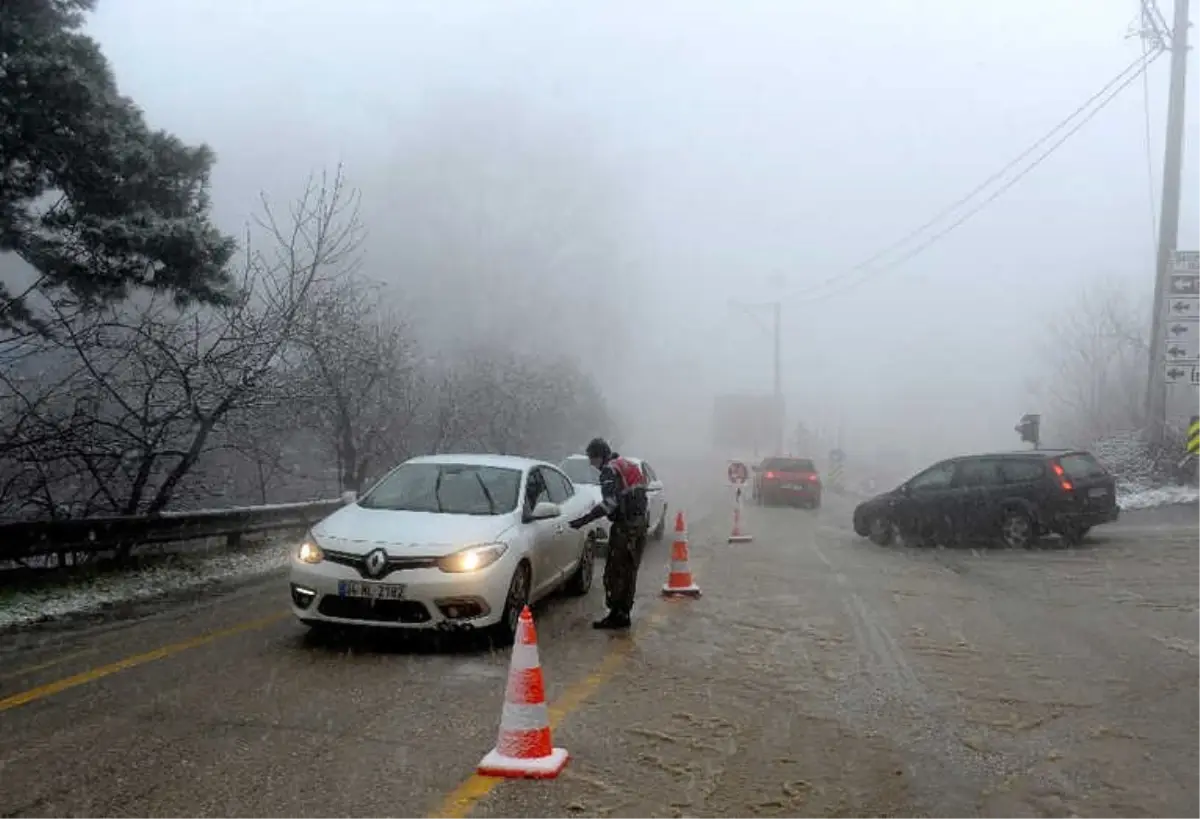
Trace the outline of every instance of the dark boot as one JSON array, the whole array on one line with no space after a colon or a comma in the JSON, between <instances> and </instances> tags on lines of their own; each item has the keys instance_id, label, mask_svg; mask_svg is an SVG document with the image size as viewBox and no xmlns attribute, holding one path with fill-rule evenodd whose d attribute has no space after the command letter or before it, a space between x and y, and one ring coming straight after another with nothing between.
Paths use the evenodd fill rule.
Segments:
<instances>
[{"instance_id":1,"label":"dark boot","mask_svg":"<svg viewBox=\"0 0 1200 819\"><path fill-rule=\"evenodd\" d=\"M629 615L615 612L609 612L605 617L593 623L593 628L600 630L619 630L631 628L631 620Z\"/></svg>"}]
</instances>

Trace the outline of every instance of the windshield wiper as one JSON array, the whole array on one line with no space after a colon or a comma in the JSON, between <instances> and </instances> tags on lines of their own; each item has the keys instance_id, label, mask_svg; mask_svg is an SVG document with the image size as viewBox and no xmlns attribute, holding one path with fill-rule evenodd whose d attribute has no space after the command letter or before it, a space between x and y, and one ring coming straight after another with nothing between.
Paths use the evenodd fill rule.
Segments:
<instances>
[{"instance_id":1,"label":"windshield wiper","mask_svg":"<svg viewBox=\"0 0 1200 819\"><path fill-rule=\"evenodd\" d=\"M443 471L439 470L435 482L433 490L433 495L436 505L436 512L443 513L444 511L440 497L440 488L444 473Z\"/></svg>"},{"instance_id":2,"label":"windshield wiper","mask_svg":"<svg viewBox=\"0 0 1200 819\"><path fill-rule=\"evenodd\" d=\"M473 473L483 492L487 500L489 508L489 514L496 515L496 506L492 495L486 485L483 481L478 471L474 471Z\"/></svg>"}]
</instances>

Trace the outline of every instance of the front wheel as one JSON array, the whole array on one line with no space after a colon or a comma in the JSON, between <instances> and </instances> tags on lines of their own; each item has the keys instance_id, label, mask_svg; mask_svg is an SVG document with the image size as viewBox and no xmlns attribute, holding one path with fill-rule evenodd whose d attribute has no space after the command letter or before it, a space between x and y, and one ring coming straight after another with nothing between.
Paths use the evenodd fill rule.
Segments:
<instances>
[{"instance_id":1,"label":"front wheel","mask_svg":"<svg viewBox=\"0 0 1200 819\"><path fill-rule=\"evenodd\" d=\"M528 564L520 563L514 573L505 602L501 620L492 627L492 636L495 643L501 646L509 646L515 641L521 612L529 602L531 585L531 573Z\"/></svg>"},{"instance_id":2,"label":"front wheel","mask_svg":"<svg viewBox=\"0 0 1200 819\"><path fill-rule=\"evenodd\" d=\"M588 594L592 585L594 574L595 552L596 552L594 531L586 537L576 569L567 581L565 588L568 595L575 596L584 596Z\"/></svg>"},{"instance_id":3,"label":"front wheel","mask_svg":"<svg viewBox=\"0 0 1200 819\"><path fill-rule=\"evenodd\" d=\"M882 546L888 546L894 541L895 535L895 527L891 520L883 516L872 518L868 526L868 538L877 545Z\"/></svg>"},{"instance_id":4,"label":"front wheel","mask_svg":"<svg viewBox=\"0 0 1200 819\"><path fill-rule=\"evenodd\" d=\"M665 534L666 517L667 513L665 505L663 512L655 528L651 534L651 538L655 541L661 541Z\"/></svg>"}]
</instances>

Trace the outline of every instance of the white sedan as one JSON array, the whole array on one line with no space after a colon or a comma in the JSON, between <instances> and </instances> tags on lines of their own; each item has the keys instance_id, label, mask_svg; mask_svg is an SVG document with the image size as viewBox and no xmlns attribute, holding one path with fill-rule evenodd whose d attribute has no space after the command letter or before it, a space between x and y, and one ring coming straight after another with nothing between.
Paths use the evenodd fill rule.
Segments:
<instances>
[{"instance_id":1,"label":"white sedan","mask_svg":"<svg viewBox=\"0 0 1200 819\"><path fill-rule=\"evenodd\" d=\"M563 472L548 463L519 457L490 455L436 455L413 458L392 470L357 502L341 508L315 526L296 550L291 561L290 585L294 616L309 626L350 625L419 629L464 630L490 628L502 642L514 639L521 609L563 586L573 595L586 595L592 585L595 543L566 524L592 507L592 498L577 490Z\"/></svg>"},{"instance_id":2,"label":"white sedan","mask_svg":"<svg viewBox=\"0 0 1200 819\"><path fill-rule=\"evenodd\" d=\"M650 537L655 540L661 540L664 535L667 523L666 519L668 507L664 485L652 467L646 460L629 456L629 460L637 464L642 470L647 482L648 518L650 522ZM599 473L590 463L586 455L576 454L568 457L559 466L580 489L582 494L588 494L593 503L599 503L601 499L599 484ZM594 531L598 541L605 542L608 536L609 521L604 517L598 521Z\"/></svg>"}]
</instances>

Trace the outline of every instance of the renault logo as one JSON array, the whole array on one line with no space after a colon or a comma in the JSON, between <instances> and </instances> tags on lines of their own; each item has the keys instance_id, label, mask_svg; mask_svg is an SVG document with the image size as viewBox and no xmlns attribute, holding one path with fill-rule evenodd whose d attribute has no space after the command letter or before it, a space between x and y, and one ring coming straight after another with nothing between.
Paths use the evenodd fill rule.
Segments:
<instances>
[{"instance_id":1,"label":"renault logo","mask_svg":"<svg viewBox=\"0 0 1200 819\"><path fill-rule=\"evenodd\" d=\"M365 556L365 566L367 574L372 577L377 577L381 576L387 567L388 559L387 553L383 548L379 548L372 551Z\"/></svg>"}]
</instances>

